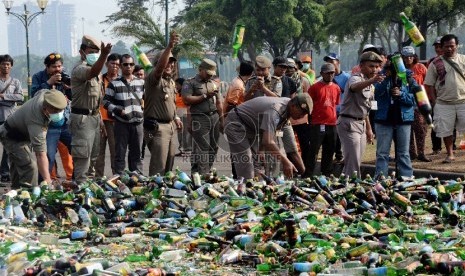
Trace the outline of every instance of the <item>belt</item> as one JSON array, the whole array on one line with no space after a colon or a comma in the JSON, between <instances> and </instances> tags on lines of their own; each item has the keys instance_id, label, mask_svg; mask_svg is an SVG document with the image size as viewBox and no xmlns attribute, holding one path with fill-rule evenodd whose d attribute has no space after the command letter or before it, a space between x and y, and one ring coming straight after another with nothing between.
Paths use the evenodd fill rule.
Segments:
<instances>
[{"instance_id":1,"label":"belt","mask_svg":"<svg viewBox=\"0 0 465 276\"><path fill-rule=\"evenodd\" d=\"M71 113L75 114L84 115L90 115L94 116L99 114L99 108L93 109L88 109L76 108L72 107L71 109Z\"/></svg>"},{"instance_id":2,"label":"belt","mask_svg":"<svg viewBox=\"0 0 465 276\"><path fill-rule=\"evenodd\" d=\"M339 116L353 119L359 121L365 120L366 119L366 115L365 117L356 117L351 115L345 114L340 114Z\"/></svg>"},{"instance_id":3,"label":"belt","mask_svg":"<svg viewBox=\"0 0 465 276\"><path fill-rule=\"evenodd\" d=\"M217 113L217 110L213 111L207 112L201 112L191 113L191 115L202 115L200 114L210 116Z\"/></svg>"},{"instance_id":4,"label":"belt","mask_svg":"<svg viewBox=\"0 0 465 276\"><path fill-rule=\"evenodd\" d=\"M158 123L163 124L168 124L172 122L174 120L167 120L155 119Z\"/></svg>"}]
</instances>

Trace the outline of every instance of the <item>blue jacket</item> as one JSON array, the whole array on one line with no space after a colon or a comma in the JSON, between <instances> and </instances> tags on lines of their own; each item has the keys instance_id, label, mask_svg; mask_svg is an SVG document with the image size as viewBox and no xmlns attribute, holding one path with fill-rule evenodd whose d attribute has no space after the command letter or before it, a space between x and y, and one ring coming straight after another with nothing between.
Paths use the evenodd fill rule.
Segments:
<instances>
[{"instance_id":1,"label":"blue jacket","mask_svg":"<svg viewBox=\"0 0 465 276\"><path fill-rule=\"evenodd\" d=\"M401 85L401 92L400 96L395 98L391 97L390 90L392 86L391 77L387 77L380 83L375 84L375 99L377 102L377 109L374 117L375 121L389 121L388 115L390 104L391 106L391 100L393 100L395 105L400 105L401 119L403 123L408 123L414 121L414 109L416 105L415 101L415 97L411 90L412 87L417 84L412 78L410 81L410 86Z\"/></svg>"}]
</instances>

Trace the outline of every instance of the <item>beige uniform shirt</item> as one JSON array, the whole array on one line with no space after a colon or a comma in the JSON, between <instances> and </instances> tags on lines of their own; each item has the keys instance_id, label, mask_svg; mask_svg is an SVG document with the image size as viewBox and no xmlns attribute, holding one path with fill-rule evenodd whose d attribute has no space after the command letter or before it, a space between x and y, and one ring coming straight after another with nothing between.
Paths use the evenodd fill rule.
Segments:
<instances>
[{"instance_id":1,"label":"beige uniform shirt","mask_svg":"<svg viewBox=\"0 0 465 276\"><path fill-rule=\"evenodd\" d=\"M144 118L152 118L164 121L170 121L174 119L176 115L176 92L175 83L170 77L169 79L165 78L156 79L153 73L150 73L145 79L145 90L144 107L145 105L144 114Z\"/></svg>"},{"instance_id":2,"label":"beige uniform shirt","mask_svg":"<svg viewBox=\"0 0 465 276\"><path fill-rule=\"evenodd\" d=\"M47 118L43 112L44 94L46 90L38 91L35 96L29 100L18 109L12 115L8 117L6 121L10 127L24 136L24 140L30 140L34 152L46 152L46 140L47 128L50 121L48 117Z\"/></svg>"},{"instance_id":3,"label":"beige uniform shirt","mask_svg":"<svg viewBox=\"0 0 465 276\"><path fill-rule=\"evenodd\" d=\"M197 76L188 80L187 79L183 85L182 92L182 96L198 96L212 92L219 89L215 82L213 80L203 81L197 74ZM216 112L217 110L216 106L216 102L218 95L217 96L205 100L198 104L191 105L190 110L191 114L199 113L203 113Z\"/></svg>"},{"instance_id":4,"label":"beige uniform shirt","mask_svg":"<svg viewBox=\"0 0 465 276\"><path fill-rule=\"evenodd\" d=\"M350 77L346 84L344 95L345 95L341 106L340 114L346 115L359 118L365 118L370 111L371 107L371 102L374 97L374 86L370 85L364 88L362 92L353 92L350 88L353 84L367 80L361 73L356 73Z\"/></svg>"},{"instance_id":5,"label":"beige uniform shirt","mask_svg":"<svg viewBox=\"0 0 465 276\"><path fill-rule=\"evenodd\" d=\"M72 99L71 108L78 108L85 109L94 110L98 109L101 101L101 87L102 83L101 76L95 77L90 80L87 80L87 75L91 68L84 60L74 67L71 73Z\"/></svg>"},{"instance_id":6,"label":"beige uniform shirt","mask_svg":"<svg viewBox=\"0 0 465 276\"><path fill-rule=\"evenodd\" d=\"M270 77L265 78L265 86L279 97L281 97L282 91L282 83L281 78L274 76L268 76ZM247 81L245 90L245 94L248 94L252 92L250 90L254 83L258 81L258 77L254 76ZM265 95L266 94L262 91L255 91L253 96L252 98L260 97Z\"/></svg>"},{"instance_id":7,"label":"beige uniform shirt","mask_svg":"<svg viewBox=\"0 0 465 276\"><path fill-rule=\"evenodd\" d=\"M424 83L435 88L437 93L437 102L444 104L450 104L465 103L465 81L448 62L442 60L444 64L445 72L445 80L444 84L441 84L436 66L432 61L428 68ZM462 75L465 74L465 55L458 54L453 58L448 59L457 65L457 66L462 73Z\"/></svg>"}]
</instances>

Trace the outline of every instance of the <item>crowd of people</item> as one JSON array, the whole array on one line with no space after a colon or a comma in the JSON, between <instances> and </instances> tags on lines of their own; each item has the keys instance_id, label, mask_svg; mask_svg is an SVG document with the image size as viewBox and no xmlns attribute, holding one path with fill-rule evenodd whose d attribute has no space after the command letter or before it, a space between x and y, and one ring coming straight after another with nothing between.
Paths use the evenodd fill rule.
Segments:
<instances>
[{"instance_id":1,"label":"crowd of people","mask_svg":"<svg viewBox=\"0 0 465 276\"><path fill-rule=\"evenodd\" d=\"M387 55L382 48L369 44L364 47L358 63L350 73L342 71L339 56L333 52L325 56L317 80L311 66L311 56L296 58L276 57L272 60L260 54L252 61L242 61L237 69L238 75L232 81L225 95L220 94L216 62L204 58L198 67L198 73L190 79L175 78L177 60L172 53L180 38L173 31L166 48L153 58L153 69L146 72L129 53L111 53L112 46L87 35L83 36L79 52L81 59L68 74L63 69L63 57L58 53L52 53L44 58L45 69L35 74L32 79L31 99L16 108L24 100L20 81L10 76L13 59L8 55L0 55L0 137L4 150L0 167L1 181L11 181L13 189L25 185L36 185L42 181L49 183L56 177L56 153L60 154L67 180L78 185L90 178L104 176L106 148L109 148L112 174L122 174L126 169L142 173L146 145L150 153L149 175L162 174L173 169L177 143L180 156L190 151L191 173L208 174L218 153L218 142L221 132L226 136L231 156L232 171L235 178L250 179L263 173L275 176L281 171L289 178L297 174L307 177L316 174L332 174L334 164L343 164L343 173L351 175L355 172L360 174L360 167L366 144L376 140L376 176L387 175L392 140L395 146L396 171L401 176L413 176L412 160L431 162L425 152L426 123L416 104L415 93L424 85L434 110L433 153L440 153L442 137L447 151L446 164L454 161L454 132L465 132L465 56L457 54L458 38L451 33L435 40L434 45L437 55L425 65L420 63L413 47L403 47L400 54L407 69L406 77L399 76L393 56ZM321 171L316 171L316 163L321 148ZM105 65L106 73L100 74Z\"/></svg>"}]
</instances>

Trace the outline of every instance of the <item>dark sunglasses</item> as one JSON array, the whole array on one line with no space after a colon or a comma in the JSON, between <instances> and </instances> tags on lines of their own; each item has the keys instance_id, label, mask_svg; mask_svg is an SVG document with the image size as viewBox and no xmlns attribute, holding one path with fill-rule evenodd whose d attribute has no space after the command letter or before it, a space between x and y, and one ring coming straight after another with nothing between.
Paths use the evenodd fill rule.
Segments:
<instances>
[{"instance_id":1,"label":"dark sunglasses","mask_svg":"<svg viewBox=\"0 0 465 276\"><path fill-rule=\"evenodd\" d=\"M135 63L122 63L122 65L126 67L127 66L131 66L131 67L135 65Z\"/></svg>"}]
</instances>

